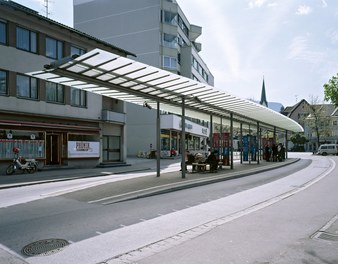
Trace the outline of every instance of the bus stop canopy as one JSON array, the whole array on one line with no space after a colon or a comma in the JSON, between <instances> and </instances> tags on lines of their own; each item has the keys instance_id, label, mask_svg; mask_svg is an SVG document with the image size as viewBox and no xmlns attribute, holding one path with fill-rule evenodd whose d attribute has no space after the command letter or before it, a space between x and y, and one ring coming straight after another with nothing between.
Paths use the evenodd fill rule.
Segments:
<instances>
[{"instance_id":1,"label":"bus stop canopy","mask_svg":"<svg viewBox=\"0 0 338 264\"><path fill-rule=\"evenodd\" d=\"M237 97L224 91L200 82L151 66L99 49L95 49L85 54L77 57L69 57L46 65L44 70L37 72L27 73L31 76L53 82L132 103L156 108L159 101L161 110L177 114L181 114L184 102L185 115L204 120L209 121L211 116L230 118L231 113L236 121L252 124L259 123L265 126L295 132L303 132L303 128L295 121L279 113L251 101Z\"/></svg>"}]
</instances>

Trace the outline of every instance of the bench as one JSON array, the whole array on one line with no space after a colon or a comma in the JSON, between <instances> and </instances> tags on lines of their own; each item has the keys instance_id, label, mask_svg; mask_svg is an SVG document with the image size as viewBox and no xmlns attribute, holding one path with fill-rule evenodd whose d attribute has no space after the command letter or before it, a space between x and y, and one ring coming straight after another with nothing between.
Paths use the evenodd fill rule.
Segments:
<instances>
[{"instance_id":1,"label":"bench","mask_svg":"<svg viewBox=\"0 0 338 264\"><path fill-rule=\"evenodd\" d=\"M192 163L192 172L205 172L206 170L206 166L209 164L201 163Z\"/></svg>"}]
</instances>

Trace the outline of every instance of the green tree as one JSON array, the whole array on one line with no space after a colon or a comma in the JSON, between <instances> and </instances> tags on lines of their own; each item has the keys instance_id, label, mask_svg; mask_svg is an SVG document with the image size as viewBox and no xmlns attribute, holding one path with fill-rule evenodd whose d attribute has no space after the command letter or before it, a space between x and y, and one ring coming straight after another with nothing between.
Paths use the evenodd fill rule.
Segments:
<instances>
[{"instance_id":1,"label":"green tree","mask_svg":"<svg viewBox=\"0 0 338 264\"><path fill-rule=\"evenodd\" d=\"M294 145L293 151L304 151L304 144L308 142L309 140L305 137L303 133L295 133L297 134L293 134L290 138L290 140Z\"/></svg>"},{"instance_id":2,"label":"green tree","mask_svg":"<svg viewBox=\"0 0 338 264\"><path fill-rule=\"evenodd\" d=\"M324 95L325 95L324 99L327 101L331 101L335 106L336 107L338 107L338 72L335 77L334 75L327 83L323 85L324 89Z\"/></svg>"}]
</instances>

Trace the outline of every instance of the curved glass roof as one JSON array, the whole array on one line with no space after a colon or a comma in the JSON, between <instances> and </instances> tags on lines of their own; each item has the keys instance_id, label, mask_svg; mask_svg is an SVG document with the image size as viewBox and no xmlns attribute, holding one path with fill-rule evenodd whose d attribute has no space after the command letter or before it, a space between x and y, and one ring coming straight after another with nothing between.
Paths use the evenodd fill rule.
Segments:
<instances>
[{"instance_id":1,"label":"curved glass roof","mask_svg":"<svg viewBox=\"0 0 338 264\"><path fill-rule=\"evenodd\" d=\"M258 122L263 125L269 127L296 132L303 132L303 128L295 121L279 113L251 101L237 97L224 91L200 82L153 67L109 52L98 49L93 50L76 58L60 60L45 66L45 70L37 72L29 73L29 75L49 81L54 82L132 103L142 105L146 102L155 109L159 100L161 110L178 114L182 114L182 105L184 97L186 115L192 117L209 121L211 115L228 118L232 112L235 120L246 123L253 123Z\"/></svg>"}]
</instances>

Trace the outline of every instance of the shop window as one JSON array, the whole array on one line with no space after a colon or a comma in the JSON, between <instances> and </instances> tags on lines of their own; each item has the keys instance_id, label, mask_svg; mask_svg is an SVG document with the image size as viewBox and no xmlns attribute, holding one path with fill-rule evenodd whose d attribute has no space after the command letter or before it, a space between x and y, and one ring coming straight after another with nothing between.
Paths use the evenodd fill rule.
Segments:
<instances>
[{"instance_id":1,"label":"shop window","mask_svg":"<svg viewBox=\"0 0 338 264\"><path fill-rule=\"evenodd\" d=\"M0 21L0 44L7 44L7 36L6 23Z\"/></svg>"},{"instance_id":2,"label":"shop window","mask_svg":"<svg viewBox=\"0 0 338 264\"><path fill-rule=\"evenodd\" d=\"M50 82L46 82L46 98L48 102L59 103L64 103L64 86L62 85Z\"/></svg>"},{"instance_id":3,"label":"shop window","mask_svg":"<svg viewBox=\"0 0 338 264\"><path fill-rule=\"evenodd\" d=\"M25 158L44 158L45 152L45 147L44 134L43 132L31 131L9 130L0 130L0 159L9 159L13 158L13 152L12 150L14 146L20 149L19 155Z\"/></svg>"},{"instance_id":4,"label":"shop window","mask_svg":"<svg viewBox=\"0 0 338 264\"><path fill-rule=\"evenodd\" d=\"M38 99L38 82L36 78L28 77L30 76L21 75L17 74L16 81L17 88L16 91L17 97L27 98L34 99Z\"/></svg>"},{"instance_id":5,"label":"shop window","mask_svg":"<svg viewBox=\"0 0 338 264\"><path fill-rule=\"evenodd\" d=\"M70 53L71 57L73 55L82 55L86 53L86 50L75 46L71 46L71 55Z\"/></svg>"},{"instance_id":6,"label":"shop window","mask_svg":"<svg viewBox=\"0 0 338 264\"><path fill-rule=\"evenodd\" d=\"M71 105L73 106L82 107L86 107L86 99L87 95L86 91L74 88L71 88Z\"/></svg>"},{"instance_id":7,"label":"shop window","mask_svg":"<svg viewBox=\"0 0 338 264\"><path fill-rule=\"evenodd\" d=\"M49 37L46 37L46 53L45 55L50 58L57 59L61 59L63 56L63 42Z\"/></svg>"},{"instance_id":8,"label":"shop window","mask_svg":"<svg viewBox=\"0 0 338 264\"><path fill-rule=\"evenodd\" d=\"M0 95L7 95L8 91L7 84L7 72L5 71L0 70Z\"/></svg>"},{"instance_id":9,"label":"shop window","mask_svg":"<svg viewBox=\"0 0 338 264\"><path fill-rule=\"evenodd\" d=\"M16 30L16 47L19 49L35 53L37 52L37 35L35 32L19 27L17 27Z\"/></svg>"}]
</instances>

